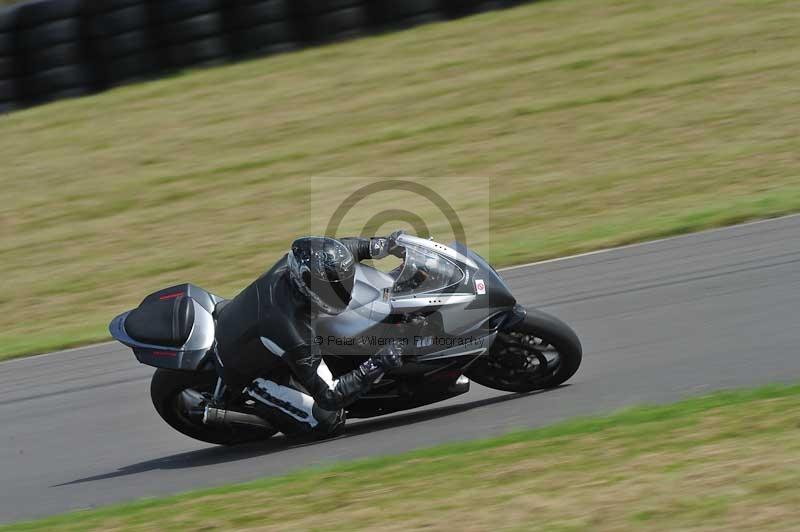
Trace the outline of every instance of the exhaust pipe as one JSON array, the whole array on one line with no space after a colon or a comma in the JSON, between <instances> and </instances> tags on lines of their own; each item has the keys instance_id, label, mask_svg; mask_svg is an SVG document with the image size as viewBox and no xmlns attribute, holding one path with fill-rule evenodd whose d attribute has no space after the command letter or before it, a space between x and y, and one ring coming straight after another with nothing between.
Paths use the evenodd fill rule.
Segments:
<instances>
[{"instance_id":1,"label":"exhaust pipe","mask_svg":"<svg viewBox=\"0 0 800 532\"><path fill-rule=\"evenodd\" d=\"M221 409L210 406L206 406L203 415L203 423L207 425L228 426L241 426L258 427L270 430L274 429L266 420L254 415L241 412Z\"/></svg>"}]
</instances>

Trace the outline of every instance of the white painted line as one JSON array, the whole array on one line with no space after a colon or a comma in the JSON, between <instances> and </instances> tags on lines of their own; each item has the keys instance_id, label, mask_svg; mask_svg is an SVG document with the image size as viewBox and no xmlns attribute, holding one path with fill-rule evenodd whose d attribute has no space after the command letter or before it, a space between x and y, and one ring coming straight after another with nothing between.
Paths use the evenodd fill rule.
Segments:
<instances>
[{"instance_id":1,"label":"white painted line","mask_svg":"<svg viewBox=\"0 0 800 532\"><path fill-rule=\"evenodd\" d=\"M31 355L24 355L20 357L14 358L8 360L0 361L0 366L9 364L18 363L25 361L29 361L53 355L60 355L67 353L101 347L106 346L110 347L118 343L115 341L108 341L95 344L91 344L63 350L46 353Z\"/></svg>"}]
</instances>

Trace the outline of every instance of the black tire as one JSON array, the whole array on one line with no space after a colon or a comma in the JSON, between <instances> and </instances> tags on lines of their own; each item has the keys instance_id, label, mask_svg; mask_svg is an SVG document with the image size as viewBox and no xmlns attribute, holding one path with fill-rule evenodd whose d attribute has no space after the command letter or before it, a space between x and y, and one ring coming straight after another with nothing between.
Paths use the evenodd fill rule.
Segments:
<instances>
[{"instance_id":1,"label":"black tire","mask_svg":"<svg viewBox=\"0 0 800 532\"><path fill-rule=\"evenodd\" d=\"M19 5L11 7L4 7L0 6L0 32L9 32L15 29L17 25Z\"/></svg>"},{"instance_id":2,"label":"black tire","mask_svg":"<svg viewBox=\"0 0 800 532\"><path fill-rule=\"evenodd\" d=\"M7 79L0 79L0 101L7 102L13 101L17 99L17 84L15 80Z\"/></svg>"},{"instance_id":3,"label":"black tire","mask_svg":"<svg viewBox=\"0 0 800 532\"><path fill-rule=\"evenodd\" d=\"M51 21L71 18L79 16L81 9L81 0L34 0L20 4L18 14L18 22L21 27L26 27L38 25Z\"/></svg>"},{"instance_id":4,"label":"black tire","mask_svg":"<svg viewBox=\"0 0 800 532\"><path fill-rule=\"evenodd\" d=\"M399 29L408 28L430 23L439 22L447 19L443 13L435 12L431 12L406 18L402 18L395 21L390 22L387 27Z\"/></svg>"},{"instance_id":5,"label":"black tire","mask_svg":"<svg viewBox=\"0 0 800 532\"><path fill-rule=\"evenodd\" d=\"M15 48L13 36L11 32L0 32L0 56L11 55L15 52Z\"/></svg>"},{"instance_id":6,"label":"black tire","mask_svg":"<svg viewBox=\"0 0 800 532\"><path fill-rule=\"evenodd\" d=\"M110 38L91 41L92 48L96 50L97 56L104 59L115 58L145 51L149 49L151 44L147 34L144 31L137 30L121 34Z\"/></svg>"},{"instance_id":7,"label":"black tire","mask_svg":"<svg viewBox=\"0 0 800 532\"><path fill-rule=\"evenodd\" d=\"M208 13L219 12L220 4L219 0L159 0L155 6L159 23L165 23L185 19Z\"/></svg>"},{"instance_id":8,"label":"black tire","mask_svg":"<svg viewBox=\"0 0 800 532\"><path fill-rule=\"evenodd\" d=\"M220 63L230 55L227 44L224 39L217 37L213 37L205 39L187 42L170 47L164 50L167 56L171 67L183 68L203 64L215 64Z\"/></svg>"},{"instance_id":9,"label":"black tire","mask_svg":"<svg viewBox=\"0 0 800 532\"><path fill-rule=\"evenodd\" d=\"M292 24L284 21L249 28L236 32L232 37L232 45L234 53L241 56L256 55L289 50L297 47L295 34Z\"/></svg>"},{"instance_id":10,"label":"black tire","mask_svg":"<svg viewBox=\"0 0 800 532\"><path fill-rule=\"evenodd\" d=\"M293 0L292 4L296 14L302 16L310 16L319 15L336 11L345 10L354 7L363 7L364 0Z\"/></svg>"},{"instance_id":11,"label":"black tire","mask_svg":"<svg viewBox=\"0 0 800 532\"><path fill-rule=\"evenodd\" d=\"M68 65L38 72L37 72L29 78L30 84L42 86L45 89L41 92L48 92L55 90L77 88L88 85L89 76L85 68L80 65Z\"/></svg>"},{"instance_id":12,"label":"black tire","mask_svg":"<svg viewBox=\"0 0 800 532\"><path fill-rule=\"evenodd\" d=\"M150 52L143 52L145 53L134 54L121 57L113 58L106 63L104 70L105 80L112 85L117 85L127 81L140 80L149 78L157 75L160 71L158 63Z\"/></svg>"},{"instance_id":13,"label":"black tire","mask_svg":"<svg viewBox=\"0 0 800 532\"><path fill-rule=\"evenodd\" d=\"M140 4L113 11L98 13L89 17L87 32L91 38L105 38L136 30L140 31L147 27L149 21L148 12L144 4Z\"/></svg>"},{"instance_id":14,"label":"black tire","mask_svg":"<svg viewBox=\"0 0 800 532\"><path fill-rule=\"evenodd\" d=\"M498 364L499 356L498 351L502 348L501 339L497 339L490 352L477 360L470 368L466 375L477 383L487 387L504 391L522 393L542 389L551 388L561 385L576 373L582 361L582 346L576 334L567 324L555 317L538 310L530 310L523 321L504 332L529 335L543 340L543 344L550 344L558 354L558 364L531 378L526 378L522 372L502 369L502 363Z\"/></svg>"},{"instance_id":15,"label":"black tire","mask_svg":"<svg viewBox=\"0 0 800 532\"><path fill-rule=\"evenodd\" d=\"M377 0L371 4L377 18L383 23L395 23L413 17L424 14L440 12L444 13L444 6L440 0L405 0L401 2L394 0Z\"/></svg>"},{"instance_id":16,"label":"black tire","mask_svg":"<svg viewBox=\"0 0 800 532\"><path fill-rule=\"evenodd\" d=\"M77 87L75 88L71 88L59 90L38 96L34 101L41 104L51 102L73 98L77 98L85 96L91 92L87 87Z\"/></svg>"},{"instance_id":17,"label":"black tire","mask_svg":"<svg viewBox=\"0 0 800 532\"><path fill-rule=\"evenodd\" d=\"M86 69L79 65L67 65L69 66L60 67L35 73L24 81L23 86L26 95L34 99L68 90L73 93L74 89L83 90L85 94L89 89L90 81Z\"/></svg>"},{"instance_id":18,"label":"black tire","mask_svg":"<svg viewBox=\"0 0 800 532\"><path fill-rule=\"evenodd\" d=\"M16 71L14 59L11 57L5 56L0 56L0 80L7 79L14 77Z\"/></svg>"},{"instance_id":19,"label":"black tire","mask_svg":"<svg viewBox=\"0 0 800 532\"><path fill-rule=\"evenodd\" d=\"M209 443L221 445L230 445L266 439L275 434L261 429L246 429L223 427L213 427L198 423L181 414L178 410L177 403L179 395L186 389L194 389L198 391L206 391L213 390L217 377L212 373L200 373L162 369L157 369L151 380L151 399L156 410L165 422L181 433L192 438Z\"/></svg>"},{"instance_id":20,"label":"black tire","mask_svg":"<svg viewBox=\"0 0 800 532\"><path fill-rule=\"evenodd\" d=\"M48 47L33 51L27 57L28 67L31 71L41 71L79 63L83 60L83 52L81 46L76 42L70 42L62 44Z\"/></svg>"},{"instance_id":21,"label":"black tire","mask_svg":"<svg viewBox=\"0 0 800 532\"><path fill-rule=\"evenodd\" d=\"M78 18L68 18L47 23L21 32L20 37L20 46L25 49L40 49L54 46L58 44L70 42L78 42L80 39L80 22Z\"/></svg>"},{"instance_id":22,"label":"black tire","mask_svg":"<svg viewBox=\"0 0 800 532\"><path fill-rule=\"evenodd\" d=\"M301 21L308 31L308 40L313 41L331 41L350 37L365 33L368 25L366 11L360 6L318 15L312 17Z\"/></svg>"},{"instance_id":23,"label":"black tire","mask_svg":"<svg viewBox=\"0 0 800 532\"><path fill-rule=\"evenodd\" d=\"M487 11L501 9L506 6L504 0L444 0L445 9L448 16L452 18L464 16Z\"/></svg>"},{"instance_id":24,"label":"black tire","mask_svg":"<svg viewBox=\"0 0 800 532\"><path fill-rule=\"evenodd\" d=\"M145 6L149 0L89 0L88 2L84 1L83 7L86 12L91 14L103 12L119 11L132 6Z\"/></svg>"},{"instance_id":25,"label":"black tire","mask_svg":"<svg viewBox=\"0 0 800 532\"><path fill-rule=\"evenodd\" d=\"M228 21L229 27L233 30L237 29L262 25L272 22L289 20L291 17L291 12L287 0L268 0L254 1L241 0L237 3L234 3L228 7L226 16Z\"/></svg>"},{"instance_id":26,"label":"black tire","mask_svg":"<svg viewBox=\"0 0 800 532\"><path fill-rule=\"evenodd\" d=\"M163 26L159 29L163 42L173 44L199 40L220 35L223 31L222 19L218 13L210 13L178 21Z\"/></svg>"}]
</instances>

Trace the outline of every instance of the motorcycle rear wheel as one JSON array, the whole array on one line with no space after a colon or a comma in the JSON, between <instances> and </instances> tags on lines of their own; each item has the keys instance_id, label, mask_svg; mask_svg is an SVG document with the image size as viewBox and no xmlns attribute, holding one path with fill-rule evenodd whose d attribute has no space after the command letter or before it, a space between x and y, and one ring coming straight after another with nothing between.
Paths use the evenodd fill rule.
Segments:
<instances>
[{"instance_id":1,"label":"motorcycle rear wheel","mask_svg":"<svg viewBox=\"0 0 800 532\"><path fill-rule=\"evenodd\" d=\"M221 445L233 445L246 442L269 439L275 432L257 428L217 426L204 425L199 415L189 415L187 409L187 399L194 399L202 404L203 397L211 397L218 377L214 374L206 372L202 373L161 369L156 370L151 381L151 399L156 410L165 422L176 430L189 437L209 443Z\"/></svg>"},{"instance_id":2,"label":"motorcycle rear wheel","mask_svg":"<svg viewBox=\"0 0 800 532\"><path fill-rule=\"evenodd\" d=\"M489 352L474 362L465 375L481 385L498 390L521 393L558 386L566 381L576 373L582 361L582 346L576 334L567 324L555 317L538 310L530 310L523 321L506 330L500 331Z\"/></svg>"}]
</instances>

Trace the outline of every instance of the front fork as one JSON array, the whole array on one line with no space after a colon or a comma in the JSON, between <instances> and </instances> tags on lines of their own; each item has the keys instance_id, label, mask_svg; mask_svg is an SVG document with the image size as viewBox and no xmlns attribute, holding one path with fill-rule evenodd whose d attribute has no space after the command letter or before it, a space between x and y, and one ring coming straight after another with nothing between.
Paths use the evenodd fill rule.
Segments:
<instances>
[{"instance_id":1,"label":"front fork","mask_svg":"<svg viewBox=\"0 0 800 532\"><path fill-rule=\"evenodd\" d=\"M527 310L520 304L516 304L513 309L508 312L503 320L499 323L498 329L501 330L508 329L520 323L526 318L527 314Z\"/></svg>"}]
</instances>

